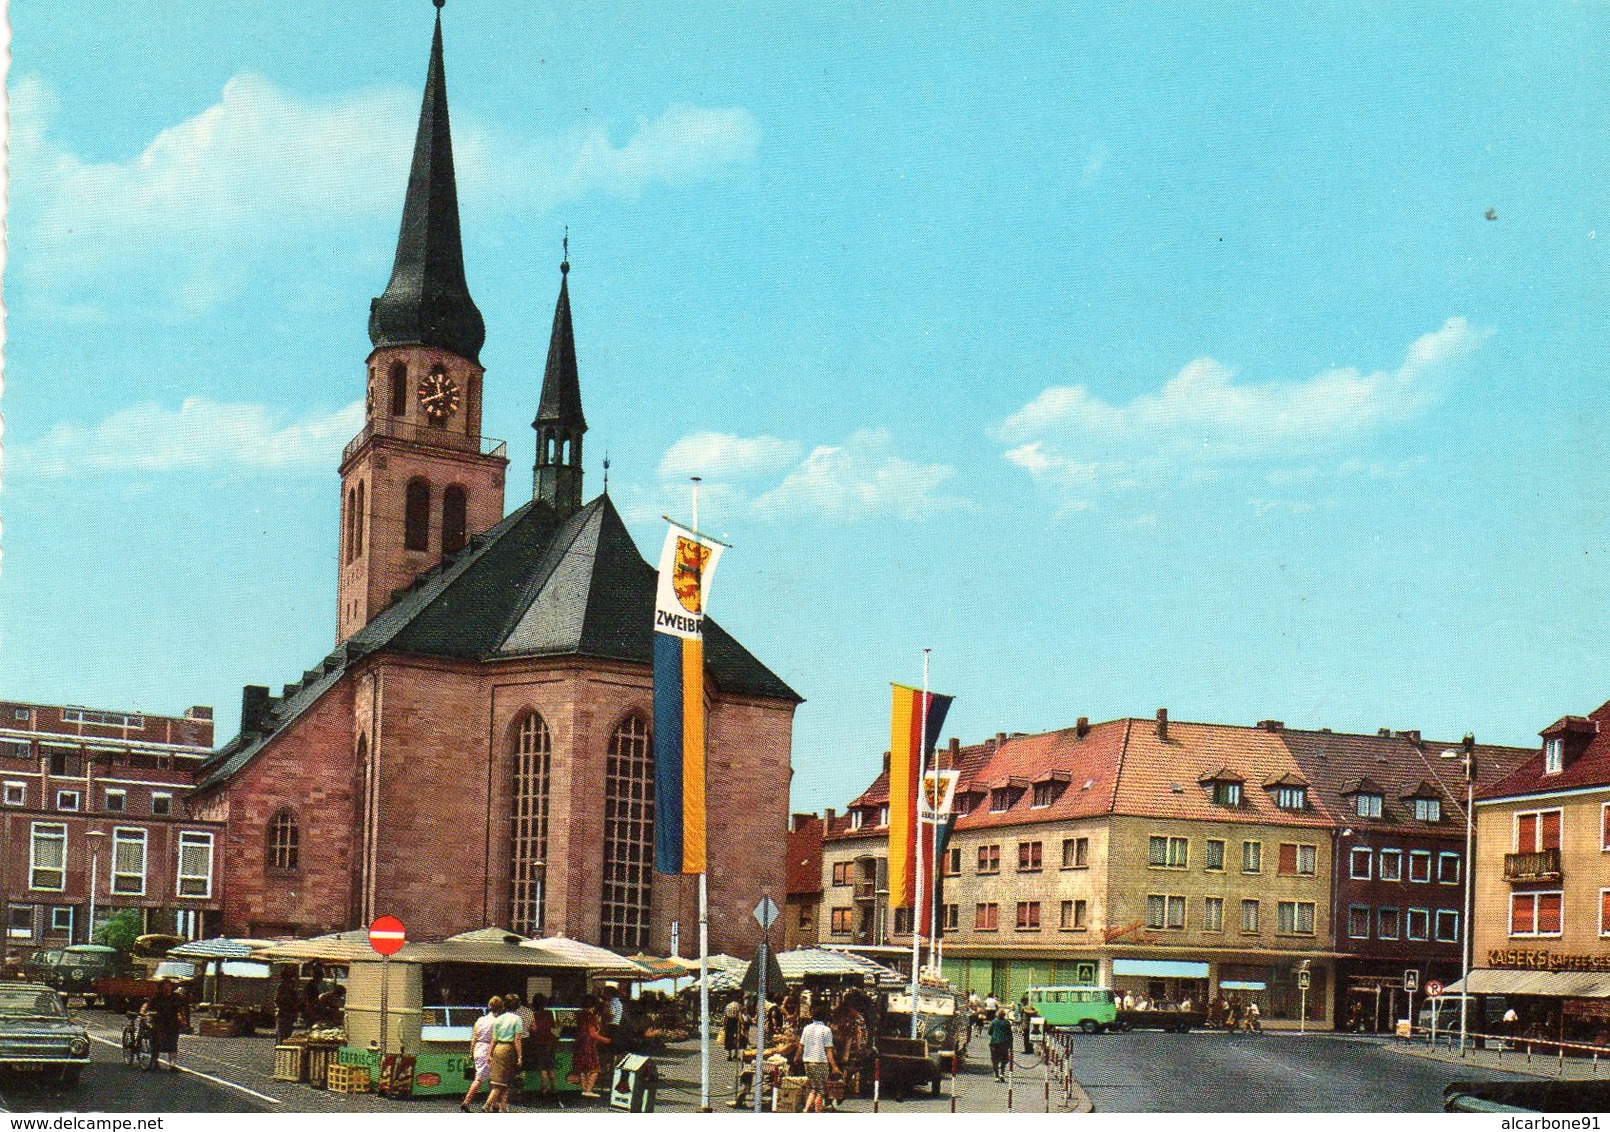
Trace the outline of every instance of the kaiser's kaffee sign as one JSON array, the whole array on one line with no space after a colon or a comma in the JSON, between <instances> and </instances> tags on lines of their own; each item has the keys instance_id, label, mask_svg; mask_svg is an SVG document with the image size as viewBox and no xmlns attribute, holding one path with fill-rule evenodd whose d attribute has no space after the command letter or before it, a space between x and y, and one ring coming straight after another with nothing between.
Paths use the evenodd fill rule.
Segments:
<instances>
[{"instance_id":1,"label":"kaiser's kaffee sign","mask_svg":"<svg viewBox=\"0 0 1610 1132\"><path fill-rule=\"evenodd\" d=\"M1543 949L1491 949L1488 955L1488 966L1495 968L1514 968L1536 970L1603 972L1610 971L1610 955L1565 954Z\"/></svg>"}]
</instances>

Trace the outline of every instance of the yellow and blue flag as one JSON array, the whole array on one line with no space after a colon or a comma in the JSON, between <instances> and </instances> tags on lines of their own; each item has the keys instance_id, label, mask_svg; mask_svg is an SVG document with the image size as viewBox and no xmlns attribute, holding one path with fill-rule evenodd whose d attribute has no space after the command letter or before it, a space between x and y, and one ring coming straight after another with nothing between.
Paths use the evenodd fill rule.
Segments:
<instances>
[{"instance_id":1,"label":"yellow and blue flag","mask_svg":"<svg viewBox=\"0 0 1610 1132\"><path fill-rule=\"evenodd\" d=\"M662 551L655 609L653 646L656 866L662 873L695 874L706 871L705 722L703 642L704 610L715 566L724 545L673 522Z\"/></svg>"}]
</instances>

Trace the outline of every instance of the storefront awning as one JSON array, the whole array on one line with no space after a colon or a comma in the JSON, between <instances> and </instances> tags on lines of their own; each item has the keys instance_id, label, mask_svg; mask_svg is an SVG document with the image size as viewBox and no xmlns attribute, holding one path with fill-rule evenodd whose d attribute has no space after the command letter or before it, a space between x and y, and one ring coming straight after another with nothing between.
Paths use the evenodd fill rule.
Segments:
<instances>
[{"instance_id":1,"label":"storefront awning","mask_svg":"<svg viewBox=\"0 0 1610 1132\"><path fill-rule=\"evenodd\" d=\"M1534 995L1556 997L1593 998L1610 998L1610 973L1598 972L1544 971L1509 969L1476 969L1469 972L1469 993L1481 994ZM1445 987L1444 994L1465 993L1464 981L1456 981Z\"/></svg>"},{"instance_id":2,"label":"storefront awning","mask_svg":"<svg viewBox=\"0 0 1610 1132\"><path fill-rule=\"evenodd\" d=\"M1178 960L1113 959L1113 976L1127 975L1160 978L1184 978L1207 979L1209 969L1208 963Z\"/></svg>"},{"instance_id":3,"label":"storefront awning","mask_svg":"<svg viewBox=\"0 0 1610 1132\"><path fill-rule=\"evenodd\" d=\"M1218 985L1220 990L1262 991L1267 989L1265 982L1259 981L1221 980Z\"/></svg>"}]
</instances>

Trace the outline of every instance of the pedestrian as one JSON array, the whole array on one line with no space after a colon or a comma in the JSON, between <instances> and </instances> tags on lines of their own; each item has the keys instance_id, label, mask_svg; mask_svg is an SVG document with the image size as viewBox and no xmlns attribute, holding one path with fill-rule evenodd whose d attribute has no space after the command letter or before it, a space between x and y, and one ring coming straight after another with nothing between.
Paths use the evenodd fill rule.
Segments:
<instances>
[{"instance_id":1,"label":"pedestrian","mask_svg":"<svg viewBox=\"0 0 1610 1132\"><path fill-rule=\"evenodd\" d=\"M1038 1013L1030 1002L1028 995L1024 994L1021 999L1019 1011L1022 1028L1023 1054L1030 1054L1034 1053L1031 1041L1032 1018Z\"/></svg>"},{"instance_id":2,"label":"pedestrian","mask_svg":"<svg viewBox=\"0 0 1610 1132\"><path fill-rule=\"evenodd\" d=\"M597 1098L601 1095L596 1091L597 1079L601 1071L601 1046L609 1044L610 1039L603 1033L597 1000L589 997L577 1017L576 1047L573 1059L573 1069L578 1077L582 1097Z\"/></svg>"},{"instance_id":3,"label":"pedestrian","mask_svg":"<svg viewBox=\"0 0 1610 1132\"><path fill-rule=\"evenodd\" d=\"M1255 1000L1248 1000L1245 1011L1245 1025L1248 1033L1261 1033L1261 1011Z\"/></svg>"},{"instance_id":4,"label":"pedestrian","mask_svg":"<svg viewBox=\"0 0 1610 1132\"><path fill-rule=\"evenodd\" d=\"M1011 1063L1012 1053L1012 1029L1010 1021L1003 1012L997 1009L992 1016L988 1032L992 1067L997 1081L1004 1081L1006 1072Z\"/></svg>"},{"instance_id":5,"label":"pedestrian","mask_svg":"<svg viewBox=\"0 0 1610 1132\"><path fill-rule=\"evenodd\" d=\"M813 1014L811 1022L803 1028L800 1038L800 1054L807 1080L804 1112L823 1112L830 1075L838 1072L832 1031L825 1021L825 1003L821 1010Z\"/></svg>"},{"instance_id":6,"label":"pedestrian","mask_svg":"<svg viewBox=\"0 0 1610 1132\"><path fill-rule=\"evenodd\" d=\"M523 1062L527 1044L535 1023L535 1016L530 1007L525 1005L520 995L516 993L504 996L505 1009L512 1012L520 1019L521 1029L522 1071L516 1074L510 1089L509 1101L516 1103L520 1102L524 1084Z\"/></svg>"},{"instance_id":7,"label":"pedestrian","mask_svg":"<svg viewBox=\"0 0 1610 1132\"><path fill-rule=\"evenodd\" d=\"M500 997L494 996L488 1000L485 1013L478 1017L472 1027L471 1042L471 1053L474 1076L460 1104L461 1111L471 1112L470 1106L483 1083L490 1081L494 1023L497 1016L502 1012L503 1003Z\"/></svg>"},{"instance_id":8,"label":"pedestrian","mask_svg":"<svg viewBox=\"0 0 1610 1132\"><path fill-rule=\"evenodd\" d=\"M482 1112L508 1112L508 1095L523 1064L523 1024L518 1014L513 1012L506 1001L501 1004L503 1008L494 1020L492 1030L492 1044L490 1056L490 1091Z\"/></svg>"},{"instance_id":9,"label":"pedestrian","mask_svg":"<svg viewBox=\"0 0 1610 1132\"><path fill-rule=\"evenodd\" d=\"M320 960L314 960L307 966L307 979L303 994L303 1015L309 1027L318 1024L320 1020L319 998L323 992L324 968Z\"/></svg>"},{"instance_id":10,"label":"pedestrian","mask_svg":"<svg viewBox=\"0 0 1610 1132\"><path fill-rule=\"evenodd\" d=\"M302 1003L302 994L294 965L281 968L280 981L275 990L275 1002L276 1020L275 1039L277 1045L283 1044L295 1029Z\"/></svg>"},{"instance_id":11,"label":"pedestrian","mask_svg":"<svg viewBox=\"0 0 1610 1132\"><path fill-rule=\"evenodd\" d=\"M160 1055L167 1053L169 1071L179 1071L177 1063L178 1039L180 1031L188 1025L184 1001L177 996L172 983L165 980L158 983L153 994L143 1005L140 1012L146 1018L153 1037L153 1056L150 1069L158 1069Z\"/></svg>"},{"instance_id":12,"label":"pedestrian","mask_svg":"<svg viewBox=\"0 0 1610 1132\"><path fill-rule=\"evenodd\" d=\"M737 999L731 999L723 1012L723 1046L728 1061L738 1060L741 1050L740 1027L742 1009Z\"/></svg>"},{"instance_id":13,"label":"pedestrian","mask_svg":"<svg viewBox=\"0 0 1610 1132\"><path fill-rule=\"evenodd\" d=\"M558 1096L555 1065L558 1036L546 996L538 993L532 1005L534 1017L532 1031L526 1042L533 1066L539 1074L539 1096L556 1100Z\"/></svg>"},{"instance_id":14,"label":"pedestrian","mask_svg":"<svg viewBox=\"0 0 1610 1132\"><path fill-rule=\"evenodd\" d=\"M984 1009L988 1018L993 1019L1000 1009L1000 1004L998 999L992 990L986 997L984 1003Z\"/></svg>"}]
</instances>

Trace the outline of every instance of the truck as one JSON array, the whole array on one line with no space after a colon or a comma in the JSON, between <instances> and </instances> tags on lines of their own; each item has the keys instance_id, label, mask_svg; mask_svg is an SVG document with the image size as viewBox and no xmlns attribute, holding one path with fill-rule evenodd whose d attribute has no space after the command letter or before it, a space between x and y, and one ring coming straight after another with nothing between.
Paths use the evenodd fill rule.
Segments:
<instances>
[{"instance_id":1,"label":"truck","mask_svg":"<svg viewBox=\"0 0 1610 1132\"><path fill-rule=\"evenodd\" d=\"M897 1094L927 1084L935 1096L940 1095L944 1078L960 1069L972 1031L963 1000L949 985L919 985L916 998L917 1036L912 1038L912 996L909 988L883 991L874 1042L884 1087Z\"/></svg>"},{"instance_id":2,"label":"truck","mask_svg":"<svg viewBox=\"0 0 1610 1132\"><path fill-rule=\"evenodd\" d=\"M110 1010L121 1011L137 1006L153 995L159 982L169 982L186 986L194 979L196 972L192 964L168 964L163 958L168 950L182 941L180 937L163 934L150 934L137 937L125 961L113 964L109 970L94 980L93 993L103 1006Z\"/></svg>"}]
</instances>

